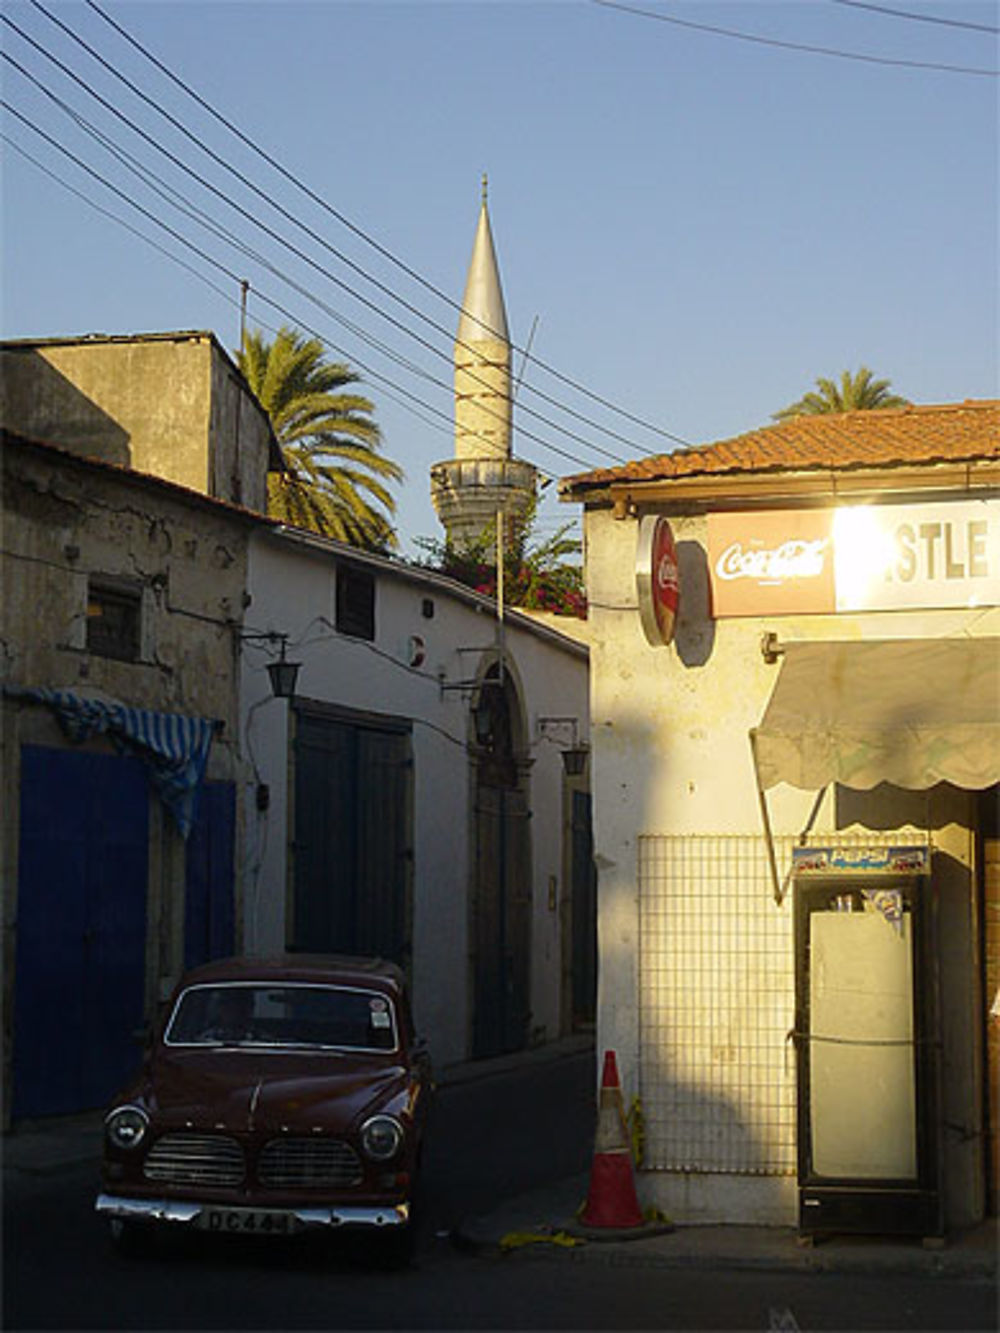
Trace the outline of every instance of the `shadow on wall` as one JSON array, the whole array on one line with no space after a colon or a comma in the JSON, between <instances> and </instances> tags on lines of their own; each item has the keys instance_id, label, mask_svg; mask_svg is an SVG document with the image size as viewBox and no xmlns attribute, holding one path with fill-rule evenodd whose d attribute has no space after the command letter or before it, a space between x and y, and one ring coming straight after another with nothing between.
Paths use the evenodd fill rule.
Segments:
<instances>
[{"instance_id":1,"label":"shadow on wall","mask_svg":"<svg viewBox=\"0 0 1000 1333\"><path fill-rule=\"evenodd\" d=\"M36 441L57 446L75 454L127 467L132 465L130 436L121 426L33 348L6 347L0 350L0 423L10 431Z\"/></svg>"},{"instance_id":2,"label":"shadow on wall","mask_svg":"<svg viewBox=\"0 0 1000 1333\"><path fill-rule=\"evenodd\" d=\"M675 634L675 645L678 656L686 668L703 666L708 662L714 646L715 622L712 616L709 571L706 551L700 543L695 541L682 541L677 544L680 587L682 591Z\"/></svg>"},{"instance_id":3,"label":"shadow on wall","mask_svg":"<svg viewBox=\"0 0 1000 1333\"><path fill-rule=\"evenodd\" d=\"M645 1137L643 1163L644 1170L663 1170L672 1174L697 1173L731 1173L760 1175L788 1173L776 1169L772 1149L762 1142L735 1104L722 1094L708 1089L712 1070L705 1072L704 1084L680 1077L662 1058L651 1057L648 1051L644 1053L641 1077Z\"/></svg>"},{"instance_id":4,"label":"shadow on wall","mask_svg":"<svg viewBox=\"0 0 1000 1333\"><path fill-rule=\"evenodd\" d=\"M873 831L890 832L909 826L924 830L941 830L950 824L967 825L970 817L969 794L945 782L926 790L908 790L885 782L866 790L858 790L836 785L836 827L843 828L856 824Z\"/></svg>"}]
</instances>

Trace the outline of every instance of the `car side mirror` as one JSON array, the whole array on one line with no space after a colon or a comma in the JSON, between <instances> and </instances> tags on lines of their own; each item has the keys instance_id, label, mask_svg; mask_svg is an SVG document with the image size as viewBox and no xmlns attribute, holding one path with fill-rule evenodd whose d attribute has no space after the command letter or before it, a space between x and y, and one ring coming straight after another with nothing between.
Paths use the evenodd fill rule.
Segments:
<instances>
[{"instance_id":1,"label":"car side mirror","mask_svg":"<svg viewBox=\"0 0 1000 1333\"><path fill-rule=\"evenodd\" d=\"M132 1031L132 1040L138 1045L144 1047L150 1044L152 1033L151 1025L148 1023L144 1023L140 1026Z\"/></svg>"}]
</instances>

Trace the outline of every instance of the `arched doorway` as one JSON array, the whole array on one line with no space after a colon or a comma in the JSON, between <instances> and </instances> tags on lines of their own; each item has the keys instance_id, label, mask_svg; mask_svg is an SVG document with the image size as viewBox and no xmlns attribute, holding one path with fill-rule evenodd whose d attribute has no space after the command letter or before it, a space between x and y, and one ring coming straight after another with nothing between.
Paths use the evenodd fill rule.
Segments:
<instances>
[{"instance_id":1,"label":"arched doorway","mask_svg":"<svg viewBox=\"0 0 1000 1333\"><path fill-rule=\"evenodd\" d=\"M473 1022L473 1057L480 1058L521 1050L526 1044L530 1019L530 974L532 891L525 727L517 689L509 671L493 665L482 680L475 707L474 878L471 911Z\"/></svg>"}]
</instances>

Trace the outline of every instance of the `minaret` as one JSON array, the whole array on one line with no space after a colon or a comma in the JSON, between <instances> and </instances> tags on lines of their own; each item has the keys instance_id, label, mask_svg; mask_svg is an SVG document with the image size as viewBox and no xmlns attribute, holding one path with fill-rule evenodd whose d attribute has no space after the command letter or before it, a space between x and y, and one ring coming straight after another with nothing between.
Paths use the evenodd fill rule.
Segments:
<instances>
[{"instance_id":1,"label":"minaret","mask_svg":"<svg viewBox=\"0 0 1000 1333\"><path fill-rule=\"evenodd\" d=\"M497 512L504 512L508 533L513 522L525 513L536 490L537 474L533 465L515 460L512 455L511 347L494 243L488 213L486 179L484 175L481 206L455 342L455 458L431 466L431 493L435 508L452 544L460 547L495 533Z\"/></svg>"}]
</instances>

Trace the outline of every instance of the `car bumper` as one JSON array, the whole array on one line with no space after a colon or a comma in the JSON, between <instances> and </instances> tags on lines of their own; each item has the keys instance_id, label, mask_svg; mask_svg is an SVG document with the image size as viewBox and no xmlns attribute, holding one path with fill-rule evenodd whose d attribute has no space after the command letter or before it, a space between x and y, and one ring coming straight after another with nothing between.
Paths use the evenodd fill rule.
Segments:
<instances>
[{"instance_id":1,"label":"car bumper","mask_svg":"<svg viewBox=\"0 0 1000 1333\"><path fill-rule=\"evenodd\" d=\"M409 1221L410 1205L405 1202L381 1206L354 1206L267 1208L267 1213L288 1216L301 1228L364 1228L381 1229L403 1226ZM131 1198L101 1193L98 1197L95 1206L97 1212L109 1217L132 1221L166 1223L195 1226L207 1208L217 1206L182 1200Z\"/></svg>"}]
</instances>

